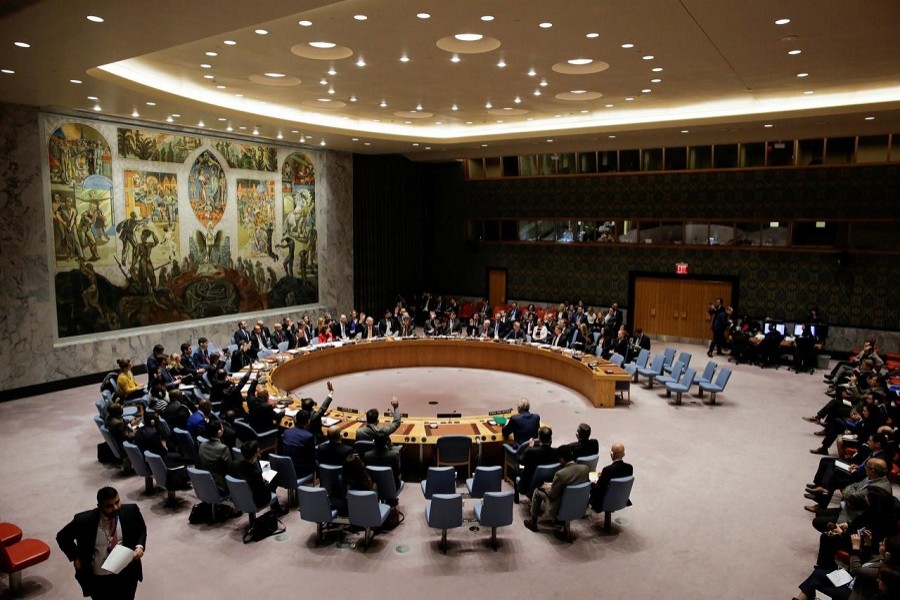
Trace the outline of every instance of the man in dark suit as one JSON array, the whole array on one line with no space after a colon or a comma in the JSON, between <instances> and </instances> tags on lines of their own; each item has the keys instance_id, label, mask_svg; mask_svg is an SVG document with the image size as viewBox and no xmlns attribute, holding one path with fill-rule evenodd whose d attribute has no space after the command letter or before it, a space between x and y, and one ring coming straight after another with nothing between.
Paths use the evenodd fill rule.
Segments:
<instances>
[{"instance_id":1,"label":"man in dark suit","mask_svg":"<svg viewBox=\"0 0 900 600\"><path fill-rule=\"evenodd\" d=\"M350 340L353 336L353 332L348 322L347 316L345 314L341 314L338 321L332 322L331 327L332 336L336 340Z\"/></svg>"},{"instance_id":2,"label":"man in dark suit","mask_svg":"<svg viewBox=\"0 0 900 600\"><path fill-rule=\"evenodd\" d=\"M534 438L521 447L525 449L521 453L521 464L519 468L519 484L515 490L515 501L518 502L519 492L532 493L531 484L535 472L538 466L558 462L558 450L552 447L552 430L545 426L539 429L536 442Z\"/></svg>"},{"instance_id":3,"label":"man in dark suit","mask_svg":"<svg viewBox=\"0 0 900 600\"><path fill-rule=\"evenodd\" d=\"M518 340L525 341L526 337L525 331L523 330L519 321L515 321L511 330L508 332L504 338L505 340L520 341Z\"/></svg>"},{"instance_id":4,"label":"man in dark suit","mask_svg":"<svg viewBox=\"0 0 900 600\"><path fill-rule=\"evenodd\" d=\"M194 352L192 356L193 362L197 369L206 368L210 367L210 360L208 348L208 340L204 337L198 338L198 348Z\"/></svg>"},{"instance_id":5,"label":"man in dark suit","mask_svg":"<svg viewBox=\"0 0 900 600\"><path fill-rule=\"evenodd\" d=\"M398 335L400 328L400 324L396 317L394 317L391 311L387 310L383 319L378 322L378 330L381 336L386 337L390 336L391 337Z\"/></svg>"},{"instance_id":6,"label":"man in dark suit","mask_svg":"<svg viewBox=\"0 0 900 600\"><path fill-rule=\"evenodd\" d=\"M591 456L599 454L599 442L595 439L591 439L591 426L585 423L581 423L577 428L576 433L576 441L559 448L568 448L572 453L574 460L586 456Z\"/></svg>"},{"instance_id":7,"label":"man in dark suit","mask_svg":"<svg viewBox=\"0 0 900 600\"><path fill-rule=\"evenodd\" d=\"M138 582L143 579L141 559L144 554L147 533L146 526L138 506L134 504L120 504L119 494L114 488L104 487L97 492L97 508L76 514L70 522L57 533L57 543L65 555L74 565L76 578L82 589L83 595L98 600L129 600L134 598ZM110 552L120 544L133 551L133 559L119 574L111 574L101 568Z\"/></svg>"},{"instance_id":8,"label":"man in dark suit","mask_svg":"<svg viewBox=\"0 0 900 600\"><path fill-rule=\"evenodd\" d=\"M396 450L392 450L389 446L390 440L389 435L381 431L375 433L374 440L375 448L365 453L363 460L367 466L386 466L391 468L394 479L396 489L399 490L401 485L400 472L400 455Z\"/></svg>"},{"instance_id":9,"label":"man in dark suit","mask_svg":"<svg viewBox=\"0 0 900 600\"><path fill-rule=\"evenodd\" d=\"M319 464L325 464L342 466L348 455L352 453L353 449L351 445L342 443L341 431L337 424L329 427L327 434L328 441L317 448L317 456Z\"/></svg>"},{"instance_id":10,"label":"man in dark suit","mask_svg":"<svg viewBox=\"0 0 900 600\"><path fill-rule=\"evenodd\" d=\"M522 398L517 407L518 413L509 419L502 429L503 438L506 439L511 435L513 436L513 446L518 449L529 441L537 436L540 425L540 415L530 413L530 403L527 399Z\"/></svg>"},{"instance_id":11,"label":"man in dark suit","mask_svg":"<svg viewBox=\"0 0 900 600\"><path fill-rule=\"evenodd\" d=\"M250 350L249 354L253 360L257 360L260 351L269 347L270 342L269 337L264 334L261 325L255 325L251 334L250 345Z\"/></svg>"},{"instance_id":12,"label":"man in dark suit","mask_svg":"<svg viewBox=\"0 0 900 600\"><path fill-rule=\"evenodd\" d=\"M270 506L274 508L277 504L277 497L273 498L271 492L277 486L274 478L271 483L267 485L263 477L259 462L260 452L258 444L254 439L245 443L241 447L242 460L233 462L230 475L236 478L245 480L250 488L254 504L260 509Z\"/></svg>"},{"instance_id":13,"label":"man in dark suit","mask_svg":"<svg viewBox=\"0 0 900 600\"><path fill-rule=\"evenodd\" d=\"M618 331L623 322L622 313L619 311L617 302L613 302L607 314L604 318L605 325L611 328L614 334Z\"/></svg>"},{"instance_id":14,"label":"man in dark suit","mask_svg":"<svg viewBox=\"0 0 900 600\"><path fill-rule=\"evenodd\" d=\"M378 337L381 335L379 327L375 326L374 319L371 317L367 317L365 321L365 325L362 330L361 337L363 339L370 339Z\"/></svg>"},{"instance_id":15,"label":"man in dark suit","mask_svg":"<svg viewBox=\"0 0 900 600\"><path fill-rule=\"evenodd\" d=\"M454 336L460 335L462 329L462 325L461 321L457 317L456 312L452 311L449 314L449 318L447 322L446 333L447 335Z\"/></svg>"},{"instance_id":16,"label":"man in dark suit","mask_svg":"<svg viewBox=\"0 0 900 600\"><path fill-rule=\"evenodd\" d=\"M235 344L241 345L244 342L250 342L250 335L247 329L247 325L246 321L239 321L238 328L234 334L233 339Z\"/></svg>"},{"instance_id":17,"label":"man in dark suit","mask_svg":"<svg viewBox=\"0 0 900 600\"><path fill-rule=\"evenodd\" d=\"M637 357L641 350L646 350L649 352L651 345L651 341L649 337L644 334L641 328L636 328L630 342L631 346L631 358L633 359Z\"/></svg>"},{"instance_id":18,"label":"man in dark suit","mask_svg":"<svg viewBox=\"0 0 900 600\"><path fill-rule=\"evenodd\" d=\"M580 484L589 481L589 466L574 462L572 454L568 447L561 447L558 451L558 460L562 466L554 475L552 482L547 482L533 491L530 510L531 518L524 521L525 527L533 531L538 531L538 520L543 511L544 504L549 504L549 515L555 519L559 511L563 494L567 486Z\"/></svg>"},{"instance_id":19,"label":"man in dark suit","mask_svg":"<svg viewBox=\"0 0 900 600\"><path fill-rule=\"evenodd\" d=\"M297 477L302 477L312 474L316 468L316 456L315 439L313 433L308 430L310 419L310 413L301 409L294 417L294 427L284 430L282 437L282 445L284 454L292 460Z\"/></svg>"},{"instance_id":20,"label":"man in dark suit","mask_svg":"<svg viewBox=\"0 0 900 600\"><path fill-rule=\"evenodd\" d=\"M375 434L380 431L385 432L388 436L398 429L402 421L402 414L399 408L399 403L397 397L393 397L391 403L393 411L393 416L391 424L387 425L378 425L379 411L375 408L369 409L366 413L366 424L356 431L356 441L374 441Z\"/></svg>"},{"instance_id":21,"label":"man in dark suit","mask_svg":"<svg viewBox=\"0 0 900 600\"><path fill-rule=\"evenodd\" d=\"M625 451L624 446L620 443L615 443L611 448L610 454L612 461L608 466L604 467L600 473L598 480L592 487L590 498L590 505L595 511L601 512L605 496L610 486L610 480L618 478L627 477L633 475L633 466L623 461Z\"/></svg>"},{"instance_id":22,"label":"man in dark suit","mask_svg":"<svg viewBox=\"0 0 900 600\"><path fill-rule=\"evenodd\" d=\"M307 430L311 432L314 438L316 444L320 443L324 441L324 437L322 433L322 419L328 410L333 398L333 386L331 381L327 382L328 395L325 401L320 405L318 409L315 409L315 401L311 398L301 398L301 410L309 412L310 418Z\"/></svg>"},{"instance_id":23,"label":"man in dark suit","mask_svg":"<svg viewBox=\"0 0 900 600\"><path fill-rule=\"evenodd\" d=\"M224 477L230 473L234 459L231 449L222 441L224 430L222 422L214 421L207 427L208 440L201 444L198 453L198 468L210 471L217 488L223 493L227 493L227 484Z\"/></svg>"},{"instance_id":24,"label":"man in dark suit","mask_svg":"<svg viewBox=\"0 0 900 600\"><path fill-rule=\"evenodd\" d=\"M555 327L553 336L549 337L550 345L556 347L566 347L568 340L565 334L563 325L558 323Z\"/></svg>"}]
</instances>

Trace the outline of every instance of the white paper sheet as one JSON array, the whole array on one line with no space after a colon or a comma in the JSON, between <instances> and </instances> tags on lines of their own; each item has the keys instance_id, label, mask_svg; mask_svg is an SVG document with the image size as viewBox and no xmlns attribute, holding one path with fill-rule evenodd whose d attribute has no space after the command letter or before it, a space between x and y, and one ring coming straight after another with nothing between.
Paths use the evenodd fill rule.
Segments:
<instances>
[{"instance_id":1,"label":"white paper sheet","mask_svg":"<svg viewBox=\"0 0 900 600\"><path fill-rule=\"evenodd\" d=\"M271 482L275 477L277 475L277 471L269 469L262 472L262 476L267 484Z\"/></svg>"},{"instance_id":2,"label":"white paper sheet","mask_svg":"<svg viewBox=\"0 0 900 600\"><path fill-rule=\"evenodd\" d=\"M134 550L120 544L113 548L101 568L112 574L118 574L134 559Z\"/></svg>"},{"instance_id":3,"label":"white paper sheet","mask_svg":"<svg viewBox=\"0 0 900 600\"><path fill-rule=\"evenodd\" d=\"M835 587L839 587L845 585L850 582L853 578L847 570L843 569L838 569L827 574L827 576Z\"/></svg>"}]
</instances>

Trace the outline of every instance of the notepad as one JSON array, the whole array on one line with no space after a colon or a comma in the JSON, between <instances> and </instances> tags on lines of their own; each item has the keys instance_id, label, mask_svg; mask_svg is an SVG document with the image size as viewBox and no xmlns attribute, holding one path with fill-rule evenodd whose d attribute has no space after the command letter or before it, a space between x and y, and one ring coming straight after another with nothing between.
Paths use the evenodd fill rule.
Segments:
<instances>
[{"instance_id":1,"label":"notepad","mask_svg":"<svg viewBox=\"0 0 900 600\"><path fill-rule=\"evenodd\" d=\"M507 419L506 417L498 416L494 416L493 419L498 425L502 426L506 424L507 423Z\"/></svg>"},{"instance_id":2,"label":"notepad","mask_svg":"<svg viewBox=\"0 0 900 600\"><path fill-rule=\"evenodd\" d=\"M126 546L119 544L111 551L101 567L104 570L112 574L119 574L134 558L134 551Z\"/></svg>"},{"instance_id":3,"label":"notepad","mask_svg":"<svg viewBox=\"0 0 900 600\"><path fill-rule=\"evenodd\" d=\"M341 420L330 417L323 417L322 420L322 425L325 427L330 427L339 423L341 422L339 421Z\"/></svg>"},{"instance_id":4,"label":"notepad","mask_svg":"<svg viewBox=\"0 0 900 600\"><path fill-rule=\"evenodd\" d=\"M843 569L838 569L827 574L828 579L830 580L835 587L840 587L845 585L850 582L853 578L847 570Z\"/></svg>"}]
</instances>

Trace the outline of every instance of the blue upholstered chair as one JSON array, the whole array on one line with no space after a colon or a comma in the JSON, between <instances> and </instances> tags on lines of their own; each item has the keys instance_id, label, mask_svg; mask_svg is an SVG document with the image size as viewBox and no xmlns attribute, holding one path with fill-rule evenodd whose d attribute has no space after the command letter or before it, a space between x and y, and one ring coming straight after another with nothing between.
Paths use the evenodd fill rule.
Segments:
<instances>
[{"instance_id":1,"label":"blue upholstered chair","mask_svg":"<svg viewBox=\"0 0 900 600\"><path fill-rule=\"evenodd\" d=\"M558 513L556 519L563 522L564 528L564 535L567 540L571 542L570 525L572 520L584 518L588 505L591 487L590 481L587 481L583 483L567 486L563 492Z\"/></svg>"},{"instance_id":2,"label":"blue upholstered chair","mask_svg":"<svg viewBox=\"0 0 900 600\"><path fill-rule=\"evenodd\" d=\"M292 458L275 454L270 454L268 458L272 470L276 471L275 481L277 487L285 488L288 492L288 506L294 506L297 502L297 489L302 485L306 485L312 482L314 475L310 474L303 477L297 477Z\"/></svg>"},{"instance_id":3,"label":"blue upholstered chair","mask_svg":"<svg viewBox=\"0 0 900 600\"><path fill-rule=\"evenodd\" d=\"M611 513L623 509L630 505L630 495L634 481L634 475L629 477L610 479L610 485L604 497L604 501L600 511L605 513L605 518L604 527L606 531L611 531Z\"/></svg>"},{"instance_id":4,"label":"blue upholstered chair","mask_svg":"<svg viewBox=\"0 0 900 600\"><path fill-rule=\"evenodd\" d=\"M701 383L711 383L718 365L713 361L708 361L701 375L700 375L695 379L695 383L698 385Z\"/></svg>"},{"instance_id":5,"label":"blue upholstered chair","mask_svg":"<svg viewBox=\"0 0 900 600\"><path fill-rule=\"evenodd\" d=\"M596 471L598 466L599 458L599 454L595 454L593 455L583 456L576 459L576 463L587 465L590 471Z\"/></svg>"},{"instance_id":6,"label":"blue upholstered chair","mask_svg":"<svg viewBox=\"0 0 900 600\"><path fill-rule=\"evenodd\" d=\"M195 494L200 501L209 504L211 508L212 521L216 522L216 508L223 502L229 499L229 495L221 493L216 485L211 473L207 470L198 469L193 467L187 467L187 471Z\"/></svg>"},{"instance_id":7,"label":"blue upholstered chair","mask_svg":"<svg viewBox=\"0 0 900 600\"><path fill-rule=\"evenodd\" d=\"M249 522L252 523L256 517L256 513L271 505L276 498L275 494L271 493L270 501L262 505L257 505L254 501L252 492L249 485L245 480L226 475L226 482L232 501L237 509L248 514Z\"/></svg>"},{"instance_id":8,"label":"blue upholstered chair","mask_svg":"<svg viewBox=\"0 0 900 600\"><path fill-rule=\"evenodd\" d=\"M723 368L719 373L716 379L715 383L702 383L699 385L701 398L703 395L703 391L711 392L710 401L714 405L716 398L716 393L723 392L732 372L730 368Z\"/></svg>"},{"instance_id":9,"label":"blue upholstered chair","mask_svg":"<svg viewBox=\"0 0 900 600\"><path fill-rule=\"evenodd\" d=\"M502 468L499 466L480 466L475 469L473 477L466 480L466 486L468 493L471 498L482 498L486 492L500 492L502 483Z\"/></svg>"},{"instance_id":10,"label":"blue upholstered chair","mask_svg":"<svg viewBox=\"0 0 900 600\"><path fill-rule=\"evenodd\" d=\"M656 355L651 363L649 367L639 368L638 367L635 378L639 375L648 378L648 387L652 388L654 378L655 378L662 374L665 356L661 355Z\"/></svg>"},{"instance_id":11,"label":"blue upholstered chair","mask_svg":"<svg viewBox=\"0 0 900 600\"><path fill-rule=\"evenodd\" d=\"M298 490L300 519L304 521L315 523L317 527L317 544L323 541L326 527L336 519L338 514L337 510L331 508L327 492L324 488L301 485Z\"/></svg>"},{"instance_id":12,"label":"blue upholstered chair","mask_svg":"<svg viewBox=\"0 0 900 600\"><path fill-rule=\"evenodd\" d=\"M481 526L491 527L491 543L494 550L498 548L496 533L498 527L511 525L513 521L513 492L509 491L501 492L491 492L484 493L482 503L474 505L474 512L476 520Z\"/></svg>"},{"instance_id":13,"label":"blue upholstered chair","mask_svg":"<svg viewBox=\"0 0 900 600\"><path fill-rule=\"evenodd\" d=\"M446 467L429 467L425 480L421 482L421 487L423 494L427 499L431 499L434 494L452 494L456 492L456 476L454 468L448 466Z\"/></svg>"},{"instance_id":14,"label":"blue upholstered chair","mask_svg":"<svg viewBox=\"0 0 900 600\"><path fill-rule=\"evenodd\" d=\"M359 527L365 527L364 548L368 549L371 538L371 529L383 525L390 511L390 507L379 502L376 492L370 491L348 490L347 495L348 512L350 524Z\"/></svg>"},{"instance_id":15,"label":"blue upholstered chair","mask_svg":"<svg viewBox=\"0 0 900 600\"><path fill-rule=\"evenodd\" d=\"M628 374L632 376L633 381L637 382L637 372L639 368L645 368L649 358L649 351L642 348L634 362L624 364L622 367Z\"/></svg>"},{"instance_id":16,"label":"blue upholstered chair","mask_svg":"<svg viewBox=\"0 0 900 600\"><path fill-rule=\"evenodd\" d=\"M366 469L373 481L379 501L390 506L396 506L399 502L399 494L406 485L402 480L398 489L396 485L392 468L385 466L367 466Z\"/></svg>"},{"instance_id":17,"label":"blue upholstered chair","mask_svg":"<svg viewBox=\"0 0 900 600\"><path fill-rule=\"evenodd\" d=\"M159 455L146 450L144 456L156 482L156 486L165 489L167 493L166 505L169 506L177 504L178 500L175 493L175 489L169 484L168 469L163 458Z\"/></svg>"},{"instance_id":18,"label":"blue upholstered chair","mask_svg":"<svg viewBox=\"0 0 900 600\"><path fill-rule=\"evenodd\" d=\"M546 464L537 466L530 482L524 488L520 477L516 478L516 484L514 495L514 502L518 504L520 494L526 496L529 500L532 494L535 489L544 483L552 481L554 475L561 467L560 463L556 463Z\"/></svg>"},{"instance_id":19,"label":"blue upholstered chair","mask_svg":"<svg viewBox=\"0 0 900 600\"><path fill-rule=\"evenodd\" d=\"M695 377L695 370L689 367L684 372L679 381L666 383L667 397L669 397L673 391L676 395L676 405L681 405L682 394L689 392Z\"/></svg>"},{"instance_id":20,"label":"blue upholstered chair","mask_svg":"<svg viewBox=\"0 0 900 600\"><path fill-rule=\"evenodd\" d=\"M463 506L462 495L455 493L446 494L436 493L431 496L431 502L426 506L425 513L426 521L430 528L442 529L441 548L445 554L447 547L447 529L462 527L463 520Z\"/></svg>"},{"instance_id":21,"label":"blue upholstered chair","mask_svg":"<svg viewBox=\"0 0 900 600\"><path fill-rule=\"evenodd\" d=\"M144 477L145 481L145 493L150 496L155 490L153 474L143 455L137 446L125 440L123 446L124 450L130 461L133 469L138 476Z\"/></svg>"}]
</instances>

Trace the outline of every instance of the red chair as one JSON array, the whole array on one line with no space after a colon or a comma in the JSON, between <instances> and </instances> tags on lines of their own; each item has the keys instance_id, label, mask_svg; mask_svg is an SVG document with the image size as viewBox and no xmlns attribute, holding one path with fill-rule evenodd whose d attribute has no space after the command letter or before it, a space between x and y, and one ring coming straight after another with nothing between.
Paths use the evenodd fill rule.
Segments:
<instances>
[{"instance_id":1,"label":"red chair","mask_svg":"<svg viewBox=\"0 0 900 600\"><path fill-rule=\"evenodd\" d=\"M459 317L461 321L466 321L473 316L473 307L471 302L465 302L462 307Z\"/></svg>"},{"instance_id":2,"label":"red chair","mask_svg":"<svg viewBox=\"0 0 900 600\"><path fill-rule=\"evenodd\" d=\"M0 523L0 545L4 546L8 546L20 541L22 537L22 530L17 526L11 523L2 522L4 523Z\"/></svg>"},{"instance_id":3,"label":"red chair","mask_svg":"<svg viewBox=\"0 0 900 600\"><path fill-rule=\"evenodd\" d=\"M11 594L16 595L21 589L22 582L21 577L22 570L47 560L50 555L50 547L41 540L33 539L25 539L8 545L0 545L0 572L9 573L9 585Z\"/></svg>"}]
</instances>

